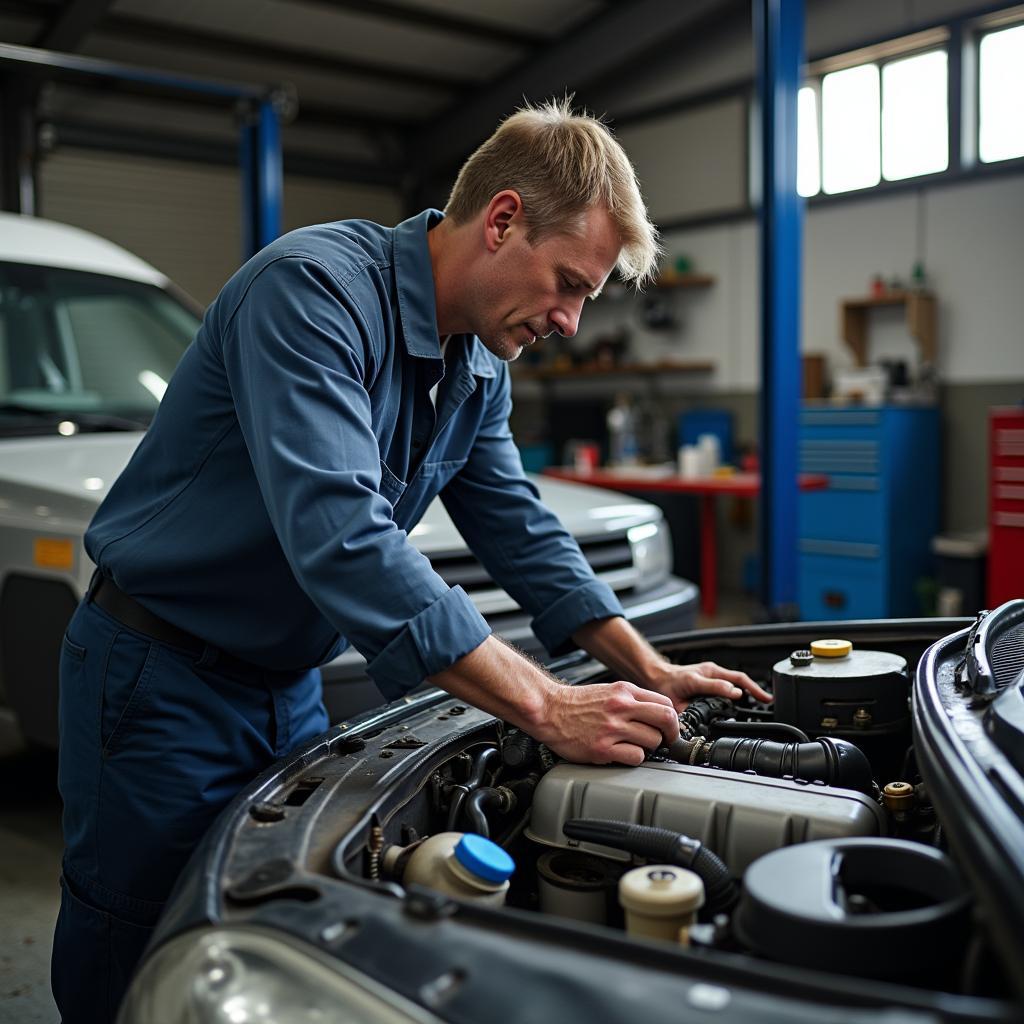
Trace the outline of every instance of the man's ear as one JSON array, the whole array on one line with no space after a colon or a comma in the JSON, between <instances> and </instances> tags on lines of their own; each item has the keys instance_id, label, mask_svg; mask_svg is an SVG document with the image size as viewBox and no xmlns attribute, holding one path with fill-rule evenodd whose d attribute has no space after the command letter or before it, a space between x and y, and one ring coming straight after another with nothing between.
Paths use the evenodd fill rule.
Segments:
<instances>
[{"instance_id":1,"label":"man's ear","mask_svg":"<svg viewBox=\"0 0 1024 1024\"><path fill-rule=\"evenodd\" d=\"M522 200L515 190L504 190L492 197L486 209L484 219L485 246L493 253L509 235L509 230L522 221Z\"/></svg>"}]
</instances>

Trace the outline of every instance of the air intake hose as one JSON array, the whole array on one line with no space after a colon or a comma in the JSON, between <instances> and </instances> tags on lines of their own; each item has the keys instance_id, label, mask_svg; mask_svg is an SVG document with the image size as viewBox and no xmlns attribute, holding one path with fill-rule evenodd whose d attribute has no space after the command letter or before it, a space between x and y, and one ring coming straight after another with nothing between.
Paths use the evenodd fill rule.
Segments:
<instances>
[{"instance_id":1,"label":"air intake hose","mask_svg":"<svg viewBox=\"0 0 1024 1024\"><path fill-rule=\"evenodd\" d=\"M695 872L704 881L706 900L706 912L708 916L730 911L738 897L737 887L723 861L699 841L670 830L612 820L592 819L571 819L563 823L563 832L567 837L624 851L643 857L653 863L677 865Z\"/></svg>"},{"instance_id":2,"label":"air intake hose","mask_svg":"<svg viewBox=\"0 0 1024 1024\"><path fill-rule=\"evenodd\" d=\"M698 737L693 739L680 739L667 748L669 757L681 763L718 768L739 772L752 771L758 775L775 778L786 776L856 790L871 796L873 789L870 765L862 751L852 743L838 738L822 737L807 743L792 742L788 743L752 738L724 737L711 741Z\"/></svg>"}]
</instances>

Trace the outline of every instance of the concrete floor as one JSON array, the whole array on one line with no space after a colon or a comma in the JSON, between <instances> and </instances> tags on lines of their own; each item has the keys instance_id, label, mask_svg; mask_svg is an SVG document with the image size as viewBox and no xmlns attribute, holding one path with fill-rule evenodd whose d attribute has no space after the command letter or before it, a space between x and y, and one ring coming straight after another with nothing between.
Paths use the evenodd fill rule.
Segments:
<instances>
[{"instance_id":1,"label":"concrete floor","mask_svg":"<svg viewBox=\"0 0 1024 1024\"><path fill-rule=\"evenodd\" d=\"M10 721L0 717L0 1024L51 1024L59 1019L49 986L49 966L53 929L59 903L58 881L63 843L60 826L61 804L56 787L56 753L28 751L20 745Z\"/></svg>"},{"instance_id":2,"label":"concrete floor","mask_svg":"<svg viewBox=\"0 0 1024 1024\"><path fill-rule=\"evenodd\" d=\"M51 1024L59 1019L49 986L49 967L53 928L59 904L58 878L63 844L60 825L61 804L56 787L57 755L53 752L26 750L17 738L16 730L0 709L0 1024ZM757 603L742 597L722 594L718 614L712 619L699 615L698 629L748 623Z\"/></svg>"}]
</instances>

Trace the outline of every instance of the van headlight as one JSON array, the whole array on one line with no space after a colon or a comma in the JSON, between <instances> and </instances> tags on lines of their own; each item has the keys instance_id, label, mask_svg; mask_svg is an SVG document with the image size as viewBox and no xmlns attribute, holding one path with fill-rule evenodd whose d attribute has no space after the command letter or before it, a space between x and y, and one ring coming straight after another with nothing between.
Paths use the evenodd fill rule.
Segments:
<instances>
[{"instance_id":1,"label":"van headlight","mask_svg":"<svg viewBox=\"0 0 1024 1024\"><path fill-rule=\"evenodd\" d=\"M671 540L668 528L663 520L632 526L626 533L632 551L633 561L637 574L637 589L649 589L663 582L671 572L673 556Z\"/></svg>"},{"instance_id":2,"label":"van headlight","mask_svg":"<svg viewBox=\"0 0 1024 1024\"><path fill-rule=\"evenodd\" d=\"M118 1015L119 1024L321 1024L440 1024L439 1018L361 973L288 936L241 928L189 931L167 942L146 960L132 982Z\"/></svg>"}]
</instances>

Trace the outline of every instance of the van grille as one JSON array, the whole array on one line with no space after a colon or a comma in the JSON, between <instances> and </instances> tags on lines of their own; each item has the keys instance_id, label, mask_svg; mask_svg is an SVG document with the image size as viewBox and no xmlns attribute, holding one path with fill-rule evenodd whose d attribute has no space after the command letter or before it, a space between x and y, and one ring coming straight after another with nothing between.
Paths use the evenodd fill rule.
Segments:
<instances>
[{"instance_id":1,"label":"van grille","mask_svg":"<svg viewBox=\"0 0 1024 1024\"><path fill-rule=\"evenodd\" d=\"M433 567L449 586L461 586L473 599L481 613L488 615L516 610L519 606L505 591L497 587L480 562L469 553L447 556L442 554L432 558ZM579 540L580 547L596 575L621 596L629 591L637 584L637 572L634 565L631 546L624 532L603 535L596 538Z\"/></svg>"}]
</instances>

